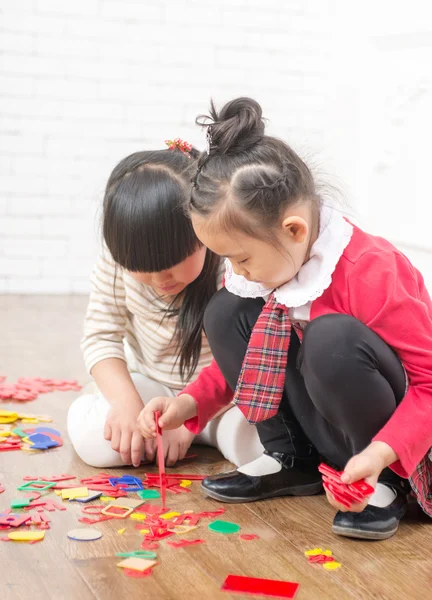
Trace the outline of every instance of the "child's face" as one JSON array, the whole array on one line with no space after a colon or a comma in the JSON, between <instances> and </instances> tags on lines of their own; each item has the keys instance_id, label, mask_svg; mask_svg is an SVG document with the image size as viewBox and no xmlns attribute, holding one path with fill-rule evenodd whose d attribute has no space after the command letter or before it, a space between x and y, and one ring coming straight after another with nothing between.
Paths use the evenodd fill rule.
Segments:
<instances>
[{"instance_id":1,"label":"child's face","mask_svg":"<svg viewBox=\"0 0 432 600\"><path fill-rule=\"evenodd\" d=\"M248 280L260 283L266 287L274 289L288 282L296 275L307 258L311 240L311 229L309 225L312 221L309 207L296 207L294 213L287 212L283 217L280 224L273 233L275 240L275 244L250 236L238 231L226 232L218 230L209 225L209 220L197 215L192 215L192 222L197 236L203 244L217 254L229 259L235 273L244 277Z\"/></svg>"},{"instance_id":2,"label":"child's face","mask_svg":"<svg viewBox=\"0 0 432 600\"><path fill-rule=\"evenodd\" d=\"M148 273L142 272L129 272L130 275L138 282L152 287L160 296L175 296L180 293L201 274L204 265L206 253L206 248L203 246L198 249L190 256L180 263L166 270L159 272Z\"/></svg>"}]
</instances>

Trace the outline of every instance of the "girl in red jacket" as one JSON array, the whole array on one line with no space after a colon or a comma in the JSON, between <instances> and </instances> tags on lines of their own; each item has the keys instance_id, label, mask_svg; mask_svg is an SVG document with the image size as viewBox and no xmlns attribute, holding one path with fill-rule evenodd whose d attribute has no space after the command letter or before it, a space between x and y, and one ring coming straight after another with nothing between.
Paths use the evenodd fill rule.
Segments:
<instances>
[{"instance_id":1,"label":"girl in red jacket","mask_svg":"<svg viewBox=\"0 0 432 600\"><path fill-rule=\"evenodd\" d=\"M344 472L342 479L346 484L365 478L376 490L364 503L345 509L327 492L328 499L337 510L332 530L340 535L382 540L394 534L407 507L408 479L425 511L432 515L429 450L432 444L432 304L422 278L406 257L386 240L365 233L345 219L336 209L318 196L311 170L285 142L265 135L260 105L249 98L240 98L226 104L218 113L212 104L207 151L200 156L189 204L194 230L204 245L227 259L226 286L211 299L205 315L205 328L215 359L234 395L234 400L250 423L255 423L265 451L262 456L232 472L207 478L203 483L207 495L225 502L247 502L276 496L313 494L322 490L317 465L321 459ZM141 416L142 433L148 437L154 434L154 410L162 410L161 425L170 428L185 420L188 428L197 433L230 396L194 401L193 383L176 404L170 399L154 399Z\"/></svg>"}]
</instances>

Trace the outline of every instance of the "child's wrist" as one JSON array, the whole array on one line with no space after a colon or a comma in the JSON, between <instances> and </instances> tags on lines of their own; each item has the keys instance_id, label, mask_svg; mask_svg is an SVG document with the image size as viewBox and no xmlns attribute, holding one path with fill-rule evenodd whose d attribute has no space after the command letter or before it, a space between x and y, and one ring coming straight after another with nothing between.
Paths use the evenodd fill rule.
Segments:
<instances>
[{"instance_id":1,"label":"child's wrist","mask_svg":"<svg viewBox=\"0 0 432 600\"><path fill-rule=\"evenodd\" d=\"M385 468L397 461L398 457L393 448L384 442L378 441L372 441L369 447L381 460L383 467L381 468Z\"/></svg>"},{"instance_id":2,"label":"child's wrist","mask_svg":"<svg viewBox=\"0 0 432 600\"><path fill-rule=\"evenodd\" d=\"M197 416L198 412L197 404L195 400L191 395L187 394L181 394L177 397L177 401L181 401L183 410L182 410L185 421L192 418Z\"/></svg>"}]
</instances>

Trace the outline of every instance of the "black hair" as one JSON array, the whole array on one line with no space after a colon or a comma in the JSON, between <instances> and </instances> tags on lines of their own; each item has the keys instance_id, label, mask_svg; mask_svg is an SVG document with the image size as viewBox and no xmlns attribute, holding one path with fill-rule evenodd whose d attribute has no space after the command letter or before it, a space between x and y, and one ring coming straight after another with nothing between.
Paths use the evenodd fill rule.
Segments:
<instances>
[{"instance_id":1,"label":"black hair","mask_svg":"<svg viewBox=\"0 0 432 600\"><path fill-rule=\"evenodd\" d=\"M158 272L169 269L185 260L202 246L195 234L190 219L183 209L186 199L190 193L190 174L196 167L195 160L199 153L193 149L187 155L180 150L163 150L137 152L123 159L114 169L107 183L103 205L103 239L116 264L131 272ZM204 311L209 300L217 290L217 282L220 265L220 258L207 249L202 273L182 293L175 297L167 308L162 318L176 316L175 337L177 345L180 373L183 379L189 380L196 369L201 351Z\"/></svg>"},{"instance_id":2,"label":"black hair","mask_svg":"<svg viewBox=\"0 0 432 600\"><path fill-rule=\"evenodd\" d=\"M218 226L228 231L235 229L257 238L274 240L271 231L286 208L302 201L312 202L317 210L320 203L313 176L309 168L290 146L277 138L265 135L265 128L261 106L253 99L243 97L227 102L219 112L211 101L210 115L200 115L196 121L199 126L207 127L208 152L203 152L198 161L188 206L189 211L205 217L216 217Z\"/></svg>"}]
</instances>

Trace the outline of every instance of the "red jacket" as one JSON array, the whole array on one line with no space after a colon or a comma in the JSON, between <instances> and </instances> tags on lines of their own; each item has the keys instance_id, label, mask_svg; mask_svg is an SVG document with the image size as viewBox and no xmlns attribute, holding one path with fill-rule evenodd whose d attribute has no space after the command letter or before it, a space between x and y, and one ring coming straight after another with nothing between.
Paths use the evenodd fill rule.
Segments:
<instances>
[{"instance_id":1,"label":"red jacket","mask_svg":"<svg viewBox=\"0 0 432 600\"><path fill-rule=\"evenodd\" d=\"M395 451L400 459L390 467L404 478L413 476L416 481L416 492L423 485L414 472L432 447L432 303L421 275L404 255L384 239L370 235L354 226L354 232L333 273L331 285L312 303L310 316L311 320L320 316L334 313L351 315L364 323L374 331L396 352L405 368L409 383L406 395L390 419L373 439L387 443ZM198 407L198 416L185 424L194 433L201 431L211 417L222 407L232 401L232 392L224 380L215 362L203 370L197 380L183 391L195 397ZM423 480L426 475L432 483L431 462L426 459L421 468ZM424 492L428 491L428 486L423 484Z\"/></svg>"}]
</instances>

